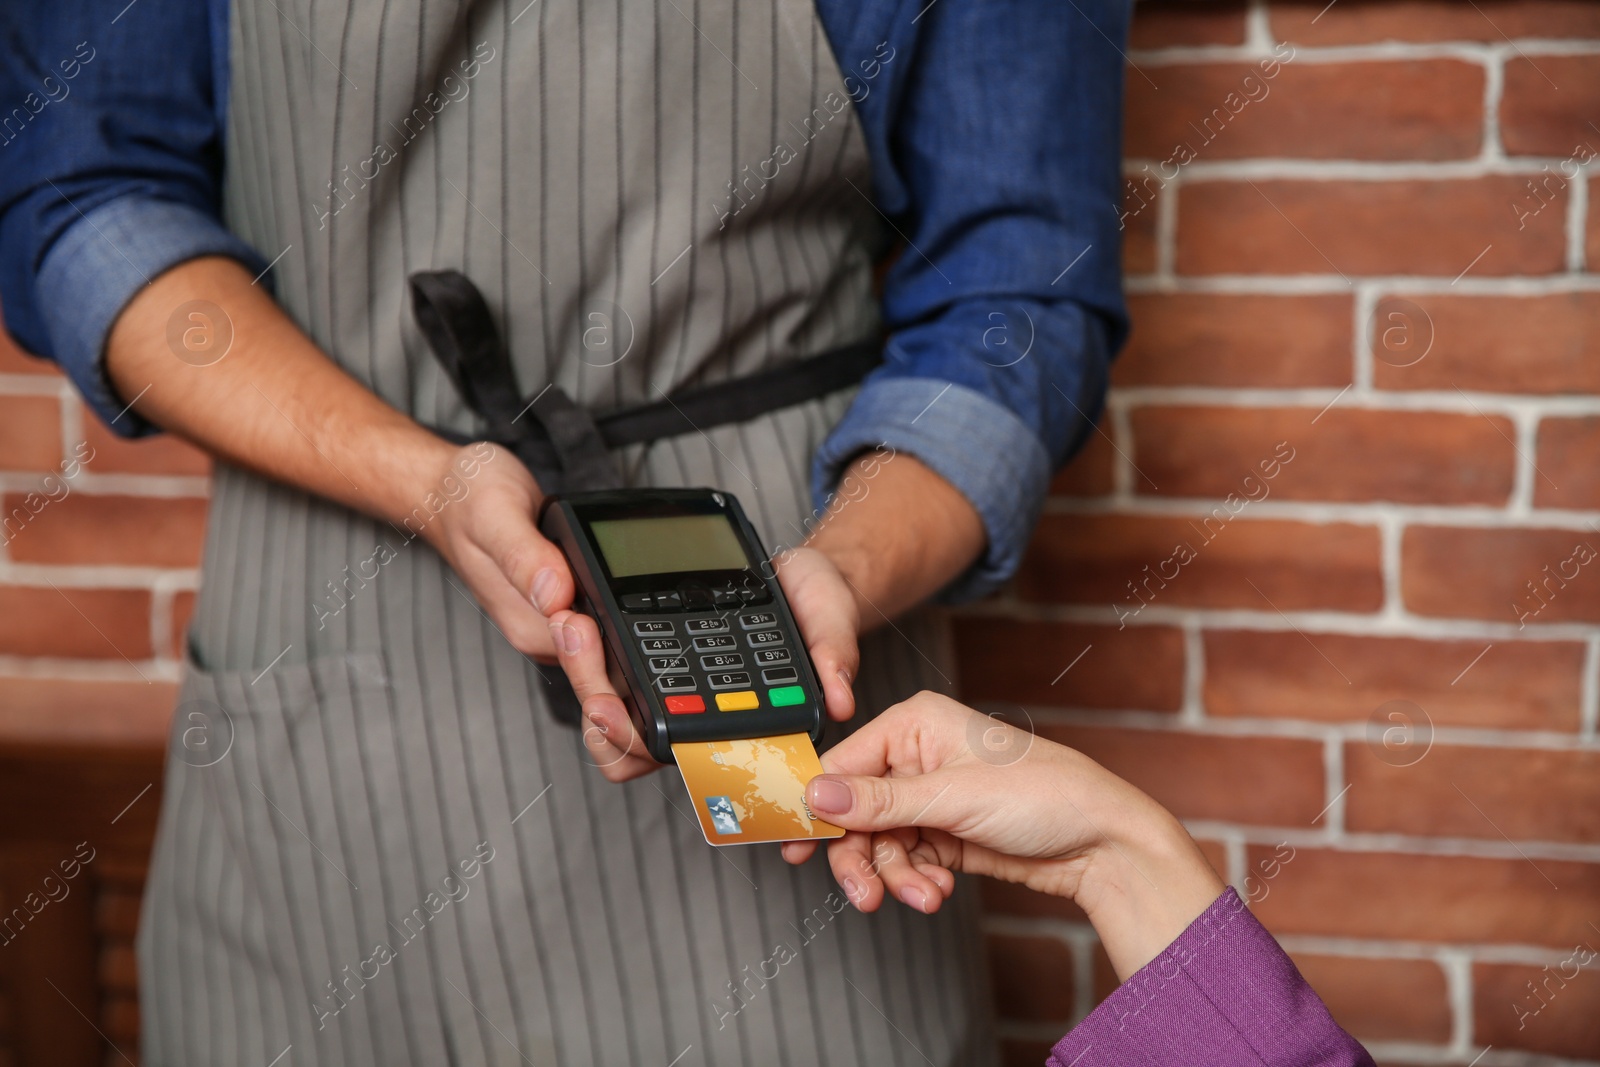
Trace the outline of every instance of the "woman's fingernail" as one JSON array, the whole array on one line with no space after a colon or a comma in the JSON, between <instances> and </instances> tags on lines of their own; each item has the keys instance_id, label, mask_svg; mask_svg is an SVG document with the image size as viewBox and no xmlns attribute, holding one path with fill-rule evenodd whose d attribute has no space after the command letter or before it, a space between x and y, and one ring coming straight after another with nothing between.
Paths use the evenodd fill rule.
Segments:
<instances>
[{"instance_id":1,"label":"woman's fingernail","mask_svg":"<svg viewBox=\"0 0 1600 1067\"><path fill-rule=\"evenodd\" d=\"M852 878L846 877L841 885L851 903L859 902L863 896L858 883Z\"/></svg>"},{"instance_id":2,"label":"woman's fingernail","mask_svg":"<svg viewBox=\"0 0 1600 1067\"><path fill-rule=\"evenodd\" d=\"M818 777L812 781L809 787L811 805L817 811L829 814L843 814L849 812L853 803L853 795L848 785L843 782L825 777Z\"/></svg>"},{"instance_id":3,"label":"woman's fingernail","mask_svg":"<svg viewBox=\"0 0 1600 1067\"><path fill-rule=\"evenodd\" d=\"M560 643L568 654L575 654L581 651L583 646L582 636L576 627L570 624L562 624L560 628Z\"/></svg>"},{"instance_id":4,"label":"woman's fingernail","mask_svg":"<svg viewBox=\"0 0 1600 1067\"><path fill-rule=\"evenodd\" d=\"M847 689L851 687L852 681L850 674L846 669L840 668L836 673L838 677Z\"/></svg>"},{"instance_id":5,"label":"woman's fingernail","mask_svg":"<svg viewBox=\"0 0 1600 1067\"><path fill-rule=\"evenodd\" d=\"M538 572L532 585L531 594L531 600L536 610L545 615L549 615L548 606L551 599L559 582L559 577L555 569L546 567Z\"/></svg>"},{"instance_id":6,"label":"woman's fingernail","mask_svg":"<svg viewBox=\"0 0 1600 1067\"><path fill-rule=\"evenodd\" d=\"M921 912L926 912L927 898L923 891L914 887L908 886L901 891L900 899L907 905Z\"/></svg>"}]
</instances>

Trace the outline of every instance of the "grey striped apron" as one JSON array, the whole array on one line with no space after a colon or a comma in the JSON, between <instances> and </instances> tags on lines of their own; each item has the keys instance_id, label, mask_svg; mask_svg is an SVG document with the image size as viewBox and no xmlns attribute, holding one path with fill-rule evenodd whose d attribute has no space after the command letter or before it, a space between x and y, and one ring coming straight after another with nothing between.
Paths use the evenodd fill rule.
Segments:
<instances>
[{"instance_id":1,"label":"grey striped apron","mask_svg":"<svg viewBox=\"0 0 1600 1067\"><path fill-rule=\"evenodd\" d=\"M703 841L673 769L619 787L601 779L575 733L549 718L535 667L509 647L440 558L407 533L227 466L218 466L197 616L139 939L146 1065L177 1064L678 1064L972 1064L992 1055L971 893L934 918L893 905L874 917L846 909L822 863L790 869L772 848L713 850ZM231 226L271 258L282 306L352 375L417 420L469 433L478 428L410 325L403 281L414 270L459 268L485 292L529 392L551 381L593 408L645 402L684 384L719 381L870 336L877 327L869 270L883 247L862 138L835 59L807 0L525 0L447 5L420 0L240 0L233 14L226 210ZM618 457L631 484L719 486L738 494L771 549L803 537L808 458L849 401L841 394L720 430L632 448ZM867 640L858 692L868 710L949 681L943 630L921 617Z\"/></svg>"}]
</instances>

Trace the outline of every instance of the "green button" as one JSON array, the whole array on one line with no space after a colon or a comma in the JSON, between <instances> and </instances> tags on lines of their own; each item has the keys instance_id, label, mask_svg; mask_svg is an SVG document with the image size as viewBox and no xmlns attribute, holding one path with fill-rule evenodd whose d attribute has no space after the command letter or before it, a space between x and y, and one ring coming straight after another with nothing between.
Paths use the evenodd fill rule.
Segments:
<instances>
[{"instance_id":1,"label":"green button","mask_svg":"<svg viewBox=\"0 0 1600 1067\"><path fill-rule=\"evenodd\" d=\"M767 693L769 704L774 707L782 707L805 703L807 698L804 687L797 685L769 689Z\"/></svg>"}]
</instances>

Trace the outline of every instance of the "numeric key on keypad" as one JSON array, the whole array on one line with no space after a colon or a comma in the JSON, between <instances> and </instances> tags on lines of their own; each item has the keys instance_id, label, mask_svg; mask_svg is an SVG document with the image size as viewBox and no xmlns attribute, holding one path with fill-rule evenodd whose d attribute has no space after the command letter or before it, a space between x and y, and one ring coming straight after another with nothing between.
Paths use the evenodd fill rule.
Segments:
<instances>
[{"instance_id":1,"label":"numeric key on keypad","mask_svg":"<svg viewBox=\"0 0 1600 1067\"><path fill-rule=\"evenodd\" d=\"M645 638L639 642L642 651L649 655L682 652L682 643L677 638Z\"/></svg>"},{"instance_id":2,"label":"numeric key on keypad","mask_svg":"<svg viewBox=\"0 0 1600 1067\"><path fill-rule=\"evenodd\" d=\"M742 615L739 620L741 628L746 631L770 628L776 626L778 620L774 612L761 612Z\"/></svg>"},{"instance_id":3,"label":"numeric key on keypad","mask_svg":"<svg viewBox=\"0 0 1600 1067\"><path fill-rule=\"evenodd\" d=\"M749 674L744 672L732 672L730 673L714 673L708 675L708 683L713 690L721 690L741 688L746 688L751 684Z\"/></svg>"},{"instance_id":4,"label":"numeric key on keypad","mask_svg":"<svg viewBox=\"0 0 1600 1067\"><path fill-rule=\"evenodd\" d=\"M668 656L658 657L651 657L648 662L651 671L656 674L677 673L687 672L688 668L686 657L680 655L675 657Z\"/></svg>"},{"instance_id":5,"label":"numeric key on keypad","mask_svg":"<svg viewBox=\"0 0 1600 1067\"><path fill-rule=\"evenodd\" d=\"M766 648L756 650L753 655L755 662L763 666L791 663L791 652L785 648Z\"/></svg>"},{"instance_id":6,"label":"numeric key on keypad","mask_svg":"<svg viewBox=\"0 0 1600 1067\"><path fill-rule=\"evenodd\" d=\"M673 623L665 621L639 621L634 623L634 633L639 636L669 635L674 632Z\"/></svg>"},{"instance_id":7,"label":"numeric key on keypad","mask_svg":"<svg viewBox=\"0 0 1600 1067\"><path fill-rule=\"evenodd\" d=\"M744 667L744 657L740 654L735 653L731 654L717 654L702 656L700 660L702 669L710 671L738 669Z\"/></svg>"},{"instance_id":8,"label":"numeric key on keypad","mask_svg":"<svg viewBox=\"0 0 1600 1067\"><path fill-rule=\"evenodd\" d=\"M701 618L685 621L685 631L691 635L698 634L709 634L726 632L729 628L726 620L722 618Z\"/></svg>"},{"instance_id":9,"label":"numeric key on keypad","mask_svg":"<svg viewBox=\"0 0 1600 1067\"><path fill-rule=\"evenodd\" d=\"M783 632L776 630L763 630L747 633L747 641L753 647L758 647L782 644L784 640Z\"/></svg>"},{"instance_id":10,"label":"numeric key on keypad","mask_svg":"<svg viewBox=\"0 0 1600 1067\"><path fill-rule=\"evenodd\" d=\"M705 637L696 637L693 642L695 650L699 652L709 652L727 650L732 650L737 646L733 636L707 636Z\"/></svg>"}]
</instances>

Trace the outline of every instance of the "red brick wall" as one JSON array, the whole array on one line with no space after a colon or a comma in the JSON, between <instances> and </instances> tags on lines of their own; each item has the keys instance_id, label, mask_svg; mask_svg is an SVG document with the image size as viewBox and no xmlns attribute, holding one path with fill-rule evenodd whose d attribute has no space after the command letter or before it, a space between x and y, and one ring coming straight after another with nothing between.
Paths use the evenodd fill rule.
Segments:
<instances>
[{"instance_id":1,"label":"red brick wall","mask_svg":"<svg viewBox=\"0 0 1600 1067\"><path fill-rule=\"evenodd\" d=\"M964 612L958 631L966 696L1086 751L1178 812L1295 958L1338 1018L1387 1063L1509 1064L1516 1049L1600 1064L1600 970L1562 964L1600 949L1600 567L1584 564L1600 533L1600 218L1579 163L1600 152L1600 4L1311 1L1303 3L1141 3L1136 13L1128 76L1126 254L1135 333L1117 368L1104 432L1057 483L1023 572L1004 597ZM1088 928L1074 908L995 886L987 919L1010 1061L1027 1065L1115 984Z\"/></svg>"},{"instance_id":2,"label":"red brick wall","mask_svg":"<svg viewBox=\"0 0 1600 1067\"><path fill-rule=\"evenodd\" d=\"M1573 549L1600 540L1600 360L1584 343L1600 335L1600 226L1579 161L1600 146L1600 5L1551 1L1141 4L1129 55L1127 253L1135 336L1118 365L1104 432L1059 480L1024 570L1007 594L963 614L958 628L967 696L1091 753L1184 816L1223 875L1248 894L1343 1022L1389 1063L1497 1063L1524 1049L1600 1064L1600 969L1554 979L1579 945L1600 950L1600 581ZM162 715L179 675L178 637L192 601L206 491L206 460L178 442L118 443L97 426L58 375L0 349L0 484L7 513L86 442L93 454L67 494L0 539L0 716L81 715L94 721ZM1012 1060L1028 1064L1115 984L1081 916L1069 907L998 885L987 895L1000 1008Z\"/></svg>"}]
</instances>

